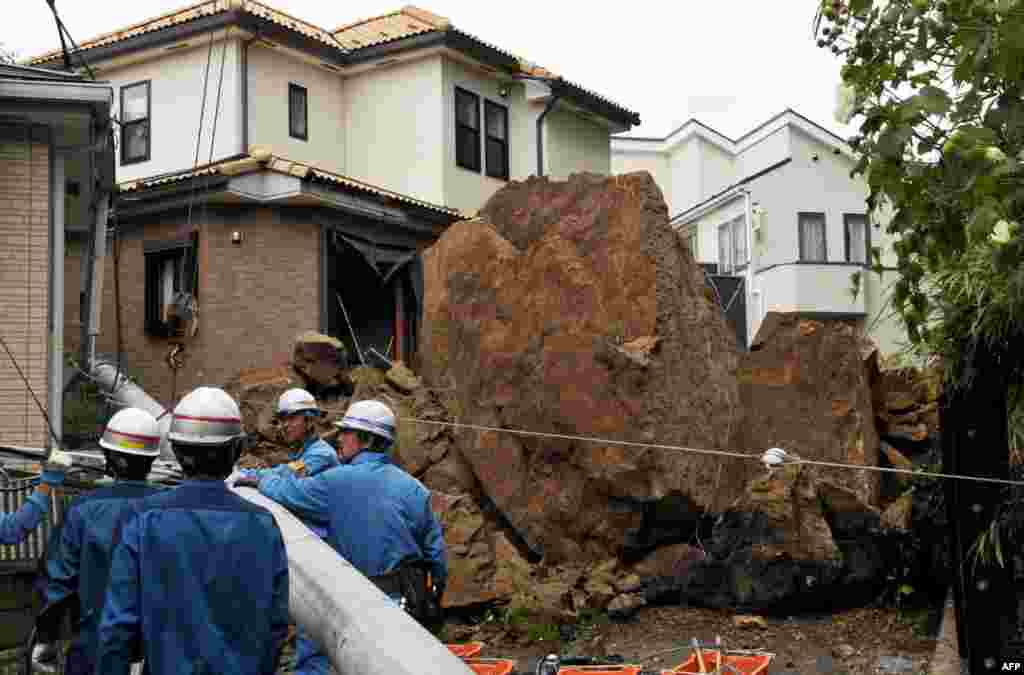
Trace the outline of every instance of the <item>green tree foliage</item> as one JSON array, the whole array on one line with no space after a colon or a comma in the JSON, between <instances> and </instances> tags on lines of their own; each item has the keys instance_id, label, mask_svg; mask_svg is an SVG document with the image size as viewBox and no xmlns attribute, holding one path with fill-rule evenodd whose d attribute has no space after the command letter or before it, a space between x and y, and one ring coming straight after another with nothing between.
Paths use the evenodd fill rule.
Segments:
<instances>
[{"instance_id":1,"label":"green tree foliage","mask_svg":"<svg viewBox=\"0 0 1024 675\"><path fill-rule=\"evenodd\" d=\"M865 175L870 191L868 206L875 214L886 214L901 275L893 294L894 307L903 320L912 343L926 353L937 353L947 360L947 373L962 371L963 345L985 340L998 349L1024 336L1024 244L1020 223L1024 217L1024 189L1021 163L1024 159L1024 0L825 0L814 19L818 44L844 59L838 117L860 121L859 134L849 141L862 156L854 172Z\"/></svg>"}]
</instances>

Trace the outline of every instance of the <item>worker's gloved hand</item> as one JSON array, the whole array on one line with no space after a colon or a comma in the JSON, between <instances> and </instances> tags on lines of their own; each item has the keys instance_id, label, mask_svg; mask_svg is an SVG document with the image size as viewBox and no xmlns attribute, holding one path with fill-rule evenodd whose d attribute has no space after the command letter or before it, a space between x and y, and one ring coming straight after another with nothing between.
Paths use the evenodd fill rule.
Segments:
<instances>
[{"instance_id":1,"label":"worker's gloved hand","mask_svg":"<svg viewBox=\"0 0 1024 675\"><path fill-rule=\"evenodd\" d=\"M258 487L260 478L260 474L258 470L248 469L244 469L235 473L233 481L229 477L229 484L230 484L236 487Z\"/></svg>"},{"instance_id":2,"label":"worker's gloved hand","mask_svg":"<svg viewBox=\"0 0 1024 675\"><path fill-rule=\"evenodd\" d=\"M65 478L65 473L71 468L72 464L71 456L66 453L59 450L53 450L50 455L48 461L44 463L41 478L42 483L52 486L58 486L63 485Z\"/></svg>"}]
</instances>

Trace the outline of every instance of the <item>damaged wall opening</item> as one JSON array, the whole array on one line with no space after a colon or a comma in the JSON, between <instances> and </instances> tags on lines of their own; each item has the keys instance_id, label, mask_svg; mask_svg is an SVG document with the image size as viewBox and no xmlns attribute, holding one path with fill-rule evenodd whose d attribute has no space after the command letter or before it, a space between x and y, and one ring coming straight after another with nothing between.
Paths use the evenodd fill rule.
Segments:
<instances>
[{"instance_id":1,"label":"damaged wall opening","mask_svg":"<svg viewBox=\"0 0 1024 675\"><path fill-rule=\"evenodd\" d=\"M370 347L390 359L408 362L415 349L417 319L420 313L422 278L418 253L408 248L391 247L367 241L350 235L333 232L327 238L329 245L326 253L327 333L341 340L349 351L351 362L356 363L359 358L355 342L365 358Z\"/></svg>"}]
</instances>

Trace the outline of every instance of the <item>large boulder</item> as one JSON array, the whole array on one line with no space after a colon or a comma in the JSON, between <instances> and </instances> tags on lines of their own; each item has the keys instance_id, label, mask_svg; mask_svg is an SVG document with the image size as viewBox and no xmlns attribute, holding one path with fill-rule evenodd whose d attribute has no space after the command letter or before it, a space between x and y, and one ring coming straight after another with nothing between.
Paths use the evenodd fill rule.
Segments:
<instances>
[{"instance_id":1,"label":"large boulder","mask_svg":"<svg viewBox=\"0 0 1024 675\"><path fill-rule=\"evenodd\" d=\"M750 351L743 355L739 375L741 396L746 414L746 446L756 450L777 446L808 459L868 466L878 466L879 439L874 422L871 390L862 354L863 343L853 322L841 320L808 320L797 315L769 312L762 323ZM877 505L878 477L875 471L854 471L836 468L823 471L834 483L851 488L862 501Z\"/></svg>"},{"instance_id":2,"label":"large boulder","mask_svg":"<svg viewBox=\"0 0 1024 675\"><path fill-rule=\"evenodd\" d=\"M419 359L423 376L434 386L455 387L460 423L562 435L561 439L470 429L459 432L457 443L480 485L535 553L543 554L547 562L600 559L620 549L625 530L638 525L638 514L613 507L612 500L654 500L674 493L686 495L703 507L727 504L742 488L746 470L743 461L641 446L646 443L720 449L736 448L743 419L735 373L738 362L737 344L719 309L705 296L702 274L679 235L669 226L665 201L650 175L645 172L607 178L588 174L571 176L567 183L534 178L509 184L490 199L476 219L453 224L424 255L425 294ZM574 440L567 435L638 442L639 447Z\"/></svg>"}]
</instances>

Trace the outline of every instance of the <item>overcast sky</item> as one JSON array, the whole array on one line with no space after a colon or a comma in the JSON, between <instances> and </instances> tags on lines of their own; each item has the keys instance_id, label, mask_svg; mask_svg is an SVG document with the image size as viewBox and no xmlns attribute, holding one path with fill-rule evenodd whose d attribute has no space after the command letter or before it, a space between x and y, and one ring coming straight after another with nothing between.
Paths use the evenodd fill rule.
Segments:
<instances>
[{"instance_id":1,"label":"overcast sky","mask_svg":"<svg viewBox=\"0 0 1024 675\"><path fill-rule=\"evenodd\" d=\"M522 0L506 3L477 0L417 0L418 6L449 18L453 25L503 49L541 65L640 114L643 123L629 135L663 137L692 116L734 139L789 106L846 139L855 129L837 124L833 117L841 60L816 46L811 27L818 0L743 0L700 2L693 0L636 0L618 3L600 3L577 0ZM77 42L186 5L176 0L55 0L62 19ZM0 27L0 42L24 59L59 46L55 25L45 0L7 0L18 4L16 19L9 15ZM263 0L274 7L327 29L399 9L407 0Z\"/></svg>"}]
</instances>

